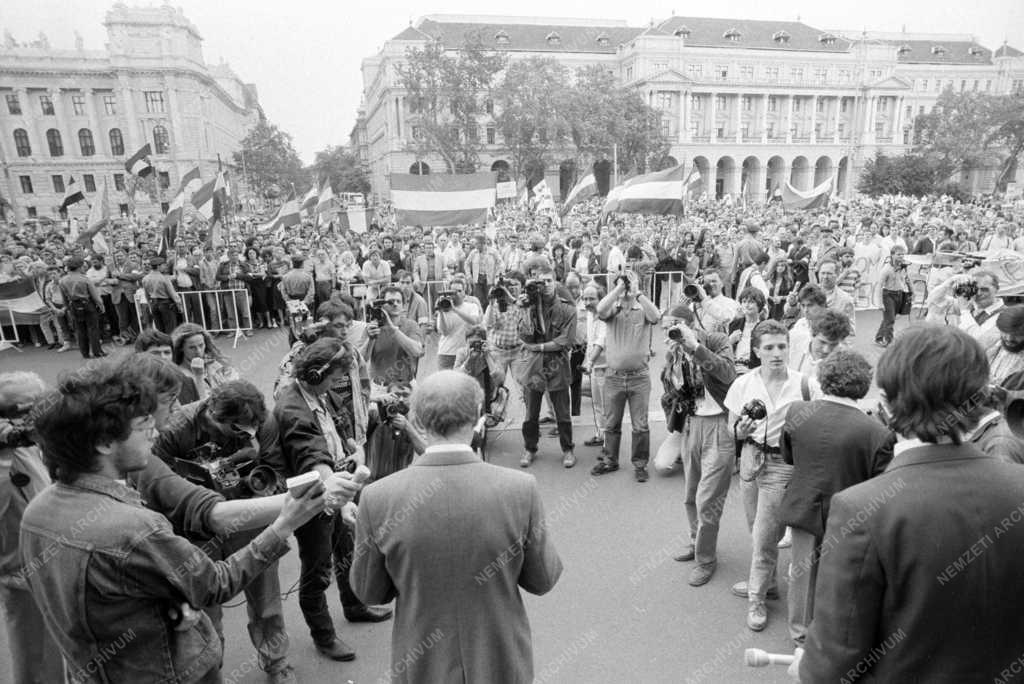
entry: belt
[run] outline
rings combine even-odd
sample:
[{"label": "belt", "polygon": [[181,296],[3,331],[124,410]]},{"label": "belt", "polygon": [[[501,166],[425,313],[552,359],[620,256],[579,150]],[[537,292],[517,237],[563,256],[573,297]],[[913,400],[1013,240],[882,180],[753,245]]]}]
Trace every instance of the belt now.
[{"label": "belt", "polygon": [[750,438],[746,438],[745,443],[753,446],[757,449],[766,454],[773,455],[781,454],[781,447],[771,447],[765,444],[757,442]]},{"label": "belt", "polygon": [[517,350],[521,349],[521,345],[510,346],[492,345],[495,349],[505,351],[510,351]]},{"label": "belt", "polygon": [[608,368],[605,375],[610,375],[627,376],[625,377],[634,376],[649,375],[649,368],[645,368],[632,370],[619,370]]}]

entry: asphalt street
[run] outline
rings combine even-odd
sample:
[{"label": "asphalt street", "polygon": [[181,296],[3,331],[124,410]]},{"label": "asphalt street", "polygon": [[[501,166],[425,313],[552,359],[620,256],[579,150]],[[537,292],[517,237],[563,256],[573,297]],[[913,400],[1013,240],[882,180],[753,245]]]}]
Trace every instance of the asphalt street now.
[{"label": "asphalt street", "polygon": [[[681,474],[652,478],[646,484],[635,483],[629,464],[629,428],[625,427],[620,460],[627,468],[597,478],[588,473],[600,449],[577,446],[578,465],[572,470],[562,468],[557,438],[544,436],[539,457],[529,471],[539,480],[551,534],[565,566],[559,583],[547,596],[524,595],[533,634],[535,676],[538,682],[590,683],[599,682],[788,682],[784,667],[749,669],[744,664],[744,649],[751,647],[782,653],[792,653],[785,622],[785,583],[781,583],[782,600],[769,602],[769,626],[763,633],[752,633],[745,625],[746,601],[730,595],[729,585],[748,576],[751,545],[735,477],[725,506],[719,540],[718,570],[709,584],[695,589],[686,583],[691,563],[676,563],[672,558],[684,545],[688,536]],[[357,649],[356,661],[336,664],[316,654],[293,593],[284,600],[284,612],[291,640],[289,657],[301,682],[358,683],[388,681],[391,621],[370,625],[346,623],[334,586],[329,595],[339,635]],[[217,341],[244,376],[269,393],[287,343],[280,331],[259,331],[232,350],[227,337]],[[265,682],[247,635],[244,598],[239,596],[225,612],[226,649],[223,672],[226,682]],[[75,351],[61,354],[30,348],[0,352],[0,370],[32,369],[49,382],[84,363]],[[519,429],[522,407],[515,406],[499,432],[491,433],[489,461],[516,469],[522,446]],[[859,312],[854,346],[874,362],[881,351],[872,342],[879,312]],[[651,448],[654,452],[665,436],[664,421],[657,408],[660,385],[652,372]],[[294,542],[280,569],[282,591],[290,591],[298,580],[298,557]],[[577,444],[594,434],[589,399],[584,399],[582,415],[576,419],[574,431]],[[0,682],[11,680],[6,630],[0,627]],[[780,554],[781,577],[788,559],[788,550]],[[427,363],[420,374],[434,370]],[[660,371],[661,354],[654,363]]]}]

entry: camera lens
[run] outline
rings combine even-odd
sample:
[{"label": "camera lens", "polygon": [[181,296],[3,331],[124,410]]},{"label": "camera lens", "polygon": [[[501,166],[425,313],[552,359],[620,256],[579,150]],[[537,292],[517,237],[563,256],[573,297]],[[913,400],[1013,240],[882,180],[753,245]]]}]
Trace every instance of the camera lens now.
[{"label": "camera lens", "polygon": [[668,334],[669,339],[674,341],[678,341],[682,339],[682,335],[681,331],[675,328],[671,328],[673,329],[669,329]]}]

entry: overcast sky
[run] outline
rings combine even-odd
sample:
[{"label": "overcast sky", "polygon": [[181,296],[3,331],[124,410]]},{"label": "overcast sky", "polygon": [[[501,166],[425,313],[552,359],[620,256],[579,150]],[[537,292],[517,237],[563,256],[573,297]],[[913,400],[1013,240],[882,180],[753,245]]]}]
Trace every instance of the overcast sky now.
[{"label": "overcast sky", "polygon": [[[994,50],[1005,40],[1024,51],[1024,0],[980,0],[942,5],[931,0],[859,0],[839,2],[800,0],[772,4],[761,0],[723,0],[713,3],[596,0],[556,3],[545,0],[524,0],[500,5],[462,0],[413,1],[407,0],[295,0],[288,2],[261,0],[179,0],[178,4],[204,37],[204,54],[208,63],[226,60],[243,80],[257,85],[262,105],[269,119],[292,135],[302,160],[311,163],[316,151],[328,145],[347,144],[362,90],[361,59],[378,51],[384,41],[400,32],[415,18],[424,14],[471,14],[493,6],[487,13],[529,16],[621,19],[636,27],[672,15],[729,17],[755,19],[800,20],[816,28],[896,31],[974,34],[983,45]],[[83,36],[87,49],[103,49],[106,36],[102,21],[112,2],[101,0],[0,0],[0,31],[9,29],[18,41],[32,40],[43,29],[54,47],[73,48],[76,28]]]}]

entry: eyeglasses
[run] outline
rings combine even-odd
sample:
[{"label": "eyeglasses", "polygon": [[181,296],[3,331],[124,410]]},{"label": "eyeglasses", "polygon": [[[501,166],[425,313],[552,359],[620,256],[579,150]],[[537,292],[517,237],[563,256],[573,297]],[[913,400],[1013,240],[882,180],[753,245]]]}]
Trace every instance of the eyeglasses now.
[{"label": "eyeglasses", "polygon": [[403,304],[403,301],[399,299],[387,299],[386,298],[385,303],[389,305],[400,306]]}]

